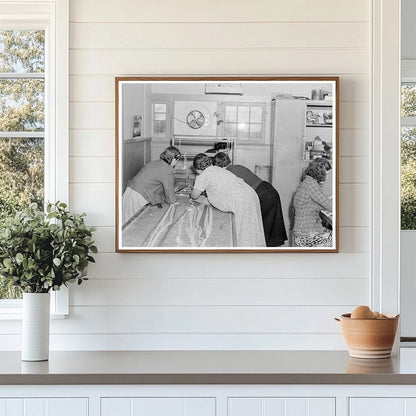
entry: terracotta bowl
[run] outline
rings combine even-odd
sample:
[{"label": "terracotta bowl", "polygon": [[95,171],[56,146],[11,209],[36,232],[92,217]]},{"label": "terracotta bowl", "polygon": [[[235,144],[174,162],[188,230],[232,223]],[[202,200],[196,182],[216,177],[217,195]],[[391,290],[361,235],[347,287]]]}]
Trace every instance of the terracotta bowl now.
[{"label": "terracotta bowl", "polygon": [[350,314],[343,314],[340,319],[342,331],[348,347],[350,356],[357,358],[385,358],[390,357],[398,325],[399,315],[391,316],[380,319],[352,319]]}]

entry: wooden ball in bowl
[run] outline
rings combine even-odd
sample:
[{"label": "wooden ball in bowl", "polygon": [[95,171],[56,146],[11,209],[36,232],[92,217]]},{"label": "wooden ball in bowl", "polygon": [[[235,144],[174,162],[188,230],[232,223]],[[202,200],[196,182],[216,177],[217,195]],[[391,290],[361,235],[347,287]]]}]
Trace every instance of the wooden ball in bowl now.
[{"label": "wooden ball in bowl", "polygon": [[376,317],[374,313],[372,312],[368,306],[358,306],[352,311],[351,316],[352,319],[375,319]]}]

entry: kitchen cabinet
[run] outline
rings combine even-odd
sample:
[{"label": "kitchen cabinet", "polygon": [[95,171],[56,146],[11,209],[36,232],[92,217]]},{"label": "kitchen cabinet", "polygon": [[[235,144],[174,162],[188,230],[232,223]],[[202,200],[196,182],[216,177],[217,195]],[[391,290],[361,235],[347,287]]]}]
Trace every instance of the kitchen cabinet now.
[{"label": "kitchen cabinet", "polygon": [[[202,385],[151,385],[141,384],[139,385],[90,385],[6,386],[0,387],[0,416],[194,416],[399,416],[414,416],[416,412],[416,393],[413,385],[318,385],[296,384],[280,385],[264,384],[228,385],[224,384]],[[49,397],[43,397],[46,391]]]},{"label": "kitchen cabinet", "polygon": [[82,416],[88,416],[88,398],[4,398],[0,400],[0,416]]},{"label": "kitchen cabinet", "polygon": [[416,413],[416,398],[391,398],[393,397],[385,398],[378,397],[376,398],[350,398],[350,411],[349,416],[393,416],[397,415],[404,416],[414,416]]},{"label": "kitchen cabinet", "polygon": [[[332,101],[287,100],[277,99],[272,101],[271,112],[272,134],[272,185],[279,191],[286,229],[290,230],[293,226],[293,216],[292,199],[298,185],[302,178],[302,173],[312,159],[316,157],[323,157],[332,158],[333,141],[332,114]],[[329,186],[328,191],[332,192]]]},{"label": "kitchen cabinet", "polygon": [[140,416],[144,415],[159,416],[211,416],[215,414],[215,399],[211,398],[162,398],[103,398],[101,401],[101,416]]},{"label": "kitchen cabinet", "polygon": [[20,353],[3,351],[0,363],[0,416],[245,416],[416,416],[416,349],[407,349],[399,356],[378,360],[351,359],[346,351],[127,351],[51,352],[50,361],[22,367]]},{"label": "kitchen cabinet", "polygon": [[232,398],[228,399],[228,416],[335,416],[335,398],[300,398]]}]

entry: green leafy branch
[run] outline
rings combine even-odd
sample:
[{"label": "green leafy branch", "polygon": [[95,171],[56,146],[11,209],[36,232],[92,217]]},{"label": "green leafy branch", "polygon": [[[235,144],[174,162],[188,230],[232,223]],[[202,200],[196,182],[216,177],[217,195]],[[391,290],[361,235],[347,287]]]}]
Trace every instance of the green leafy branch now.
[{"label": "green leafy branch", "polygon": [[57,291],[61,286],[76,281],[79,285],[86,279],[88,264],[95,261],[91,254],[98,252],[93,239],[93,233],[96,229],[86,226],[84,221],[85,213],[78,215],[69,212],[66,204],[58,202],[54,204],[48,203],[46,213],[39,211],[36,204],[32,204],[17,213],[0,226],[0,275],[8,285],[20,287],[24,292],[37,293],[46,293],[52,289]]}]

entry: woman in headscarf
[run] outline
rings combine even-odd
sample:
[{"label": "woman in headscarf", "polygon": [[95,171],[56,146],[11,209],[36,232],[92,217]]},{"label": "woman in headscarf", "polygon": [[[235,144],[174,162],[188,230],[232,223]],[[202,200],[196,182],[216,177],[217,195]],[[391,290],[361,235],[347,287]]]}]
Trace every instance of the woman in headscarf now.
[{"label": "woman in headscarf", "polygon": [[122,199],[122,208],[123,226],[144,206],[148,204],[155,205],[160,204],[165,201],[170,204],[176,203],[176,197],[174,191],[174,169],[180,157],[180,152],[175,146],[168,146],[160,155],[160,160],[152,161],[143,167],[128,183]]},{"label": "woman in headscarf", "polygon": [[236,232],[236,245],[239,247],[265,247],[265,242],[259,200],[254,190],[241,179],[224,169],[212,165],[212,159],[205,154],[201,153],[194,157],[194,167],[198,176],[196,177],[194,187],[191,193],[191,198],[198,199],[204,191],[206,192],[208,200],[213,206],[222,211],[234,213]]},{"label": "woman in headscarf", "polygon": [[276,189],[269,183],[264,181],[247,168],[241,165],[233,165],[228,155],[223,152],[219,152],[214,157],[213,162],[215,166],[225,168],[243,180],[255,190],[260,202],[264,233],[267,247],[271,247],[282,246],[287,239],[287,236],[282,211],[280,197]]},{"label": "woman in headscarf", "polygon": [[332,211],[332,200],[322,192],[322,185],[327,178],[327,174],[331,168],[331,164],[327,159],[321,158],[317,158],[310,162],[304,173],[304,179],[299,185],[295,193],[293,201],[295,213],[293,233],[294,241],[294,245],[300,247],[332,247],[332,231],[322,225],[322,221],[319,214],[321,210]]}]

